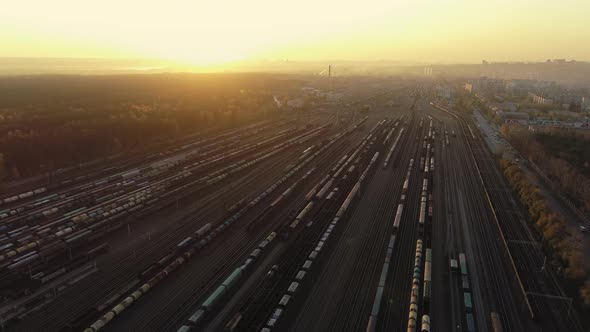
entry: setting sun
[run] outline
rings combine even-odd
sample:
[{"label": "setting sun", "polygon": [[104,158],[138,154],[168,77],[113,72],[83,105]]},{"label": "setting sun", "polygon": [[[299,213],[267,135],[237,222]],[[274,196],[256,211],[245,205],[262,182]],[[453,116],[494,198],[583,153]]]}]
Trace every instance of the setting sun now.
[{"label": "setting sun", "polygon": [[363,332],[590,331],[590,0],[5,0],[0,13],[0,324],[2,332],[186,332],[209,331],[240,332]]}]

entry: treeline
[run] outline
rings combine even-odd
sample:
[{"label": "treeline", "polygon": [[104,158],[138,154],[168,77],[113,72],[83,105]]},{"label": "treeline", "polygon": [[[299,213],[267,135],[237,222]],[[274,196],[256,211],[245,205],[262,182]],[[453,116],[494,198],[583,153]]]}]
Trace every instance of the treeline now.
[{"label": "treeline", "polygon": [[16,179],[95,159],[101,157],[138,148],[165,139],[173,139],[179,136],[177,121],[160,118],[142,119],[120,118],[114,118],[87,120],[74,120],[68,121],[61,125],[49,127],[45,130],[30,129],[26,130],[10,130],[0,138],[0,147],[4,155],[4,174],[7,179]]},{"label": "treeline", "polygon": [[520,200],[528,211],[530,219],[536,227],[543,235],[544,240],[550,249],[551,253],[551,258],[549,262],[567,281],[567,288],[569,292],[579,293],[582,302],[590,307],[590,281],[585,281],[587,273],[582,249],[575,245],[575,240],[570,232],[568,231],[566,222],[562,216],[550,210],[543,195],[537,187],[533,185],[517,164],[505,159],[500,159],[500,166],[511,187],[517,194]]},{"label": "treeline", "polygon": [[581,210],[586,213],[590,213],[590,179],[587,175],[590,171],[588,163],[590,159],[590,150],[587,146],[588,142],[577,138],[571,137],[567,138],[559,134],[550,135],[545,133],[537,134],[532,134],[528,130],[512,127],[502,126],[502,132],[508,137],[510,141],[520,152],[524,156],[535,163],[548,177],[558,184],[562,192]]},{"label": "treeline", "polygon": [[72,165],[144,147],[153,143],[168,141],[205,130],[236,126],[261,117],[275,110],[273,95],[287,95],[301,86],[302,82],[284,75],[246,74],[160,74],[154,75],[98,76],[36,76],[0,78],[0,165],[0,179],[9,180],[36,175]]},{"label": "treeline", "polygon": [[561,129],[556,129],[547,132],[541,131],[534,134],[535,140],[539,142],[551,156],[563,159],[575,166],[584,176],[590,177],[590,132],[586,131]]}]

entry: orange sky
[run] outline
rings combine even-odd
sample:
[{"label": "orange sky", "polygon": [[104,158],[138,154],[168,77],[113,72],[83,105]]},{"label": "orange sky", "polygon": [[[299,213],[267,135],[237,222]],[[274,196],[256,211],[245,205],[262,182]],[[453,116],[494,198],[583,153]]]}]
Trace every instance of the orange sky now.
[{"label": "orange sky", "polygon": [[386,60],[432,62],[479,62],[483,59],[499,61],[510,60],[541,60],[555,57],[590,61],[590,1],[564,0],[560,1],[530,0],[507,1],[449,0],[367,0],[363,1],[307,0],[290,1],[260,0],[238,1],[180,0],[158,1],[119,0],[85,1],[60,0],[46,1],[19,0],[4,3],[0,12],[0,57],[80,57],[103,58],[140,57],[177,60],[200,66],[224,64],[229,61],[255,59],[328,60]]}]

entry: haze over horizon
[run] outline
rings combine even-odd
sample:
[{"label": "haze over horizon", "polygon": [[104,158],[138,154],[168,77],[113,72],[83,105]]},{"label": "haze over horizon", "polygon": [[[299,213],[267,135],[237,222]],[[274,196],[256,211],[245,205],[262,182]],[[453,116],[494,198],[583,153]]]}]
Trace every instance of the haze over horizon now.
[{"label": "haze over horizon", "polygon": [[453,331],[590,332],[590,0],[99,0],[6,0],[0,14],[0,332],[201,331],[319,332],[323,331],[408,332]]},{"label": "haze over horizon", "polygon": [[287,59],[295,61],[328,60],[424,62],[441,63],[480,63],[482,59],[497,61],[543,61],[548,58],[563,58],[590,61],[590,44],[581,42],[590,38],[587,20],[590,2],[572,0],[539,2],[530,0],[514,1],[478,1],[456,0],[426,1],[394,1],[368,0],[361,4],[330,0],[319,3],[309,0],[286,3],[266,0],[214,2],[210,1],[198,3],[177,0],[147,4],[139,1],[118,2],[113,0],[91,3],[63,0],[48,2],[25,0],[6,4],[0,16],[0,57],[105,58],[109,59],[136,58],[168,60],[201,67],[211,66],[222,70],[224,64],[239,61],[257,61],[265,59]]}]

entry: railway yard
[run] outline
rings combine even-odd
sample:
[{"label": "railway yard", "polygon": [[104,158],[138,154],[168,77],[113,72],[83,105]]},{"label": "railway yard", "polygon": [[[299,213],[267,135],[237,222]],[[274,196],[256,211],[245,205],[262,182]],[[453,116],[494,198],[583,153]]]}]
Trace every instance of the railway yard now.
[{"label": "railway yard", "polygon": [[583,331],[552,270],[543,268],[544,258],[537,235],[529,228],[520,207],[470,118],[431,102],[422,88],[395,91],[406,93],[406,101],[395,107],[376,107],[366,114],[341,116],[331,109],[278,117],[234,129],[211,131],[167,146],[90,166],[86,172],[62,173],[51,186],[36,186],[0,196],[0,284],[5,300],[0,306],[1,330],[12,331],[369,331]]}]

